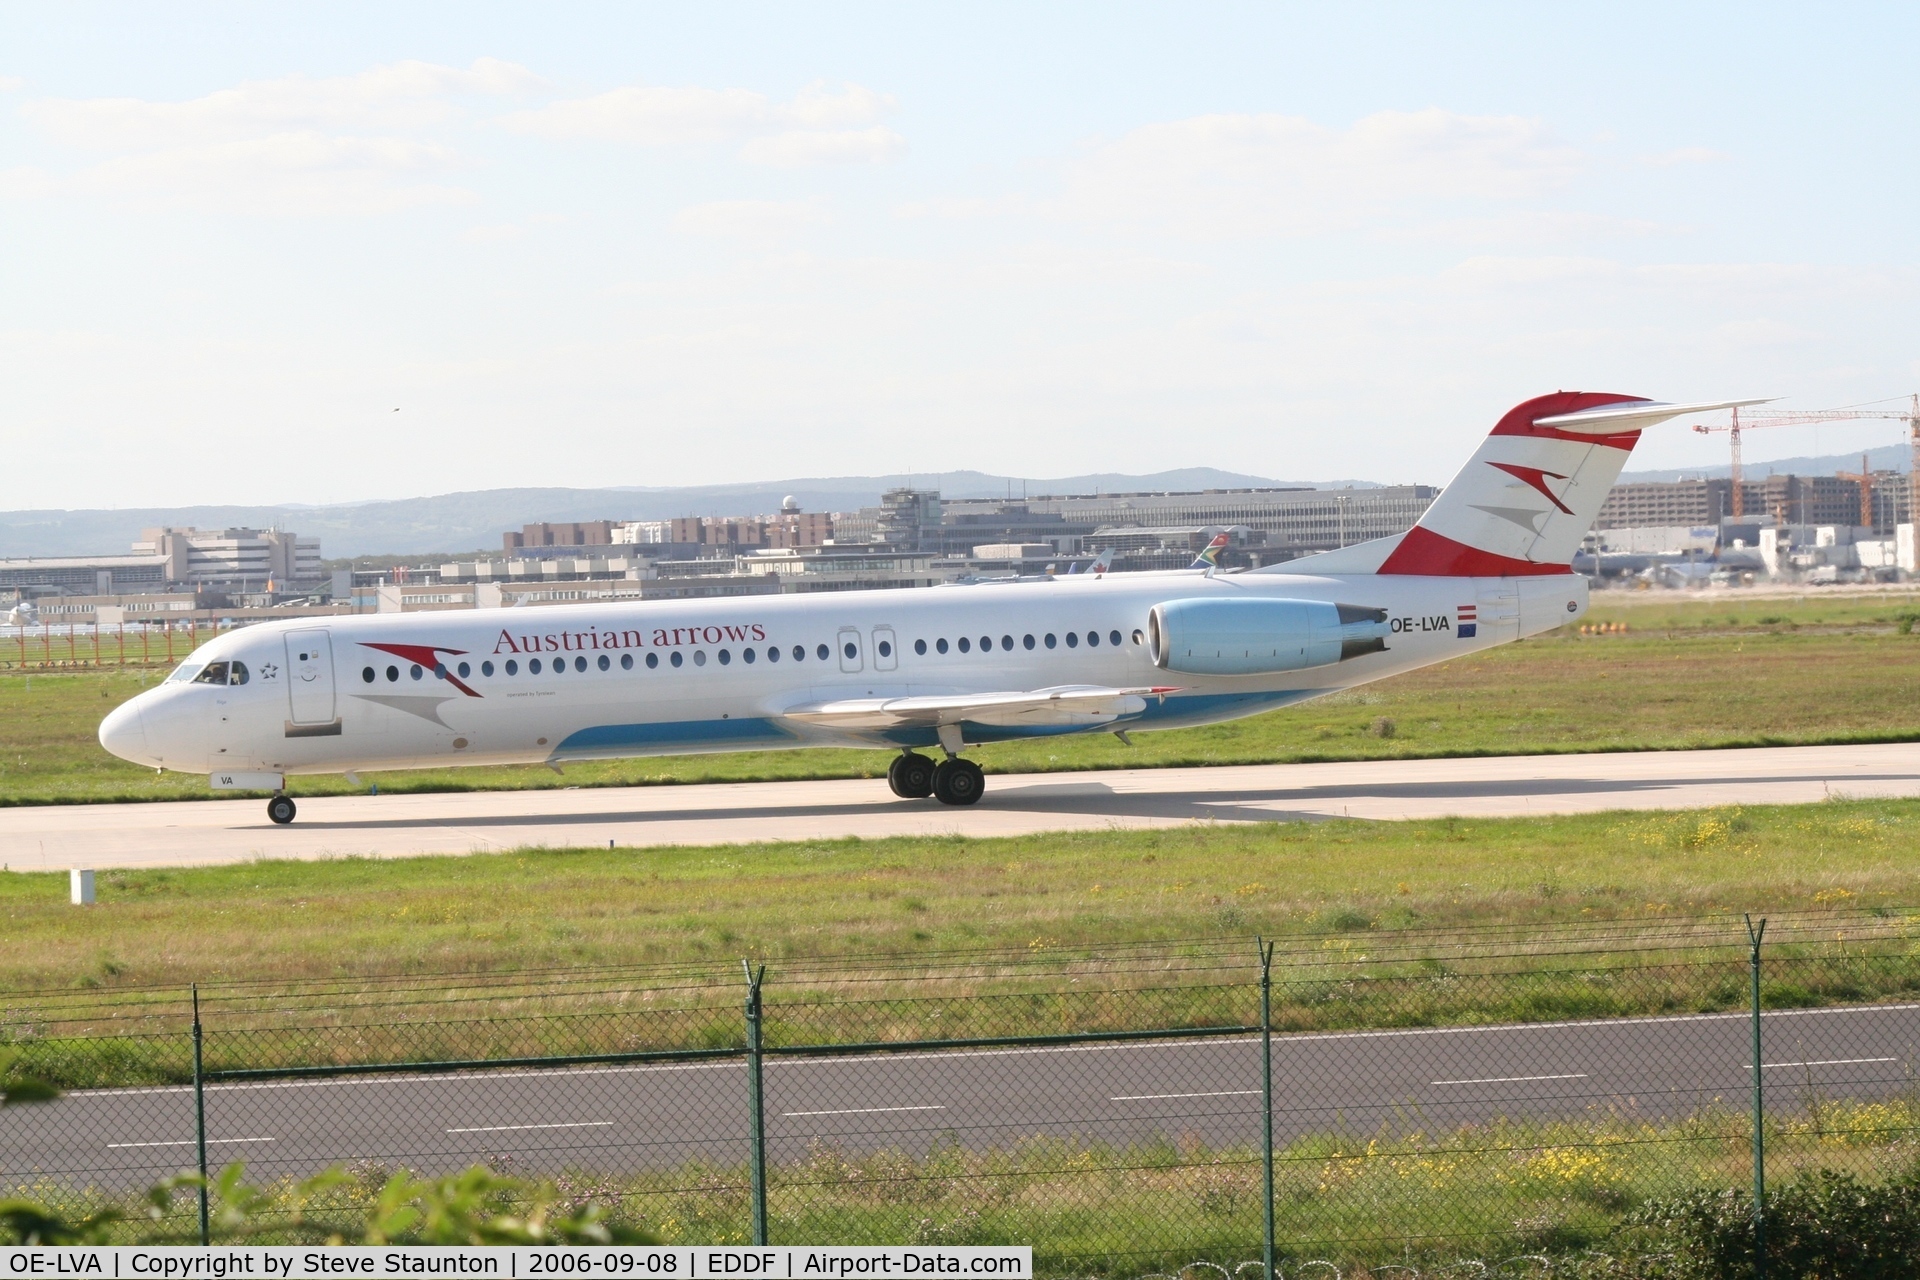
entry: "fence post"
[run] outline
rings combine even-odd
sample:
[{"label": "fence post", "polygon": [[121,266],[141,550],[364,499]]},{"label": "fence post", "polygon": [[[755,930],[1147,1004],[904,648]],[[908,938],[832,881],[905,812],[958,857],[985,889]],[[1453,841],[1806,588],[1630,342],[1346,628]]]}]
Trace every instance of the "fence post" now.
[{"label": "fence post", "polygon": [[203,1035],[196,982],[192,988],[192,1018],[193,1082],[195,1109],[197,1164],[200,1181],[198,1193],[199,1238],[202,1246],[210,1244],[208,1173],[204,1094],[203,1059]]},{"label": "fence post", "polygon": [[765,971],[764,965],[756,972],[748,959],[742,959],[749,989],[745,1009],[747,1029],[747,1055],[751,1141],[750,1162],[750,1187],[752,1244],[768,1245],[766,1169],[766,1143],[762,1067],[763,1036],[762,1025],[762,987]]},{"label": "fence post", "polygon": [[1766,921],[1764,917],[1756,924],[1748,914],[1745,919],[1750,942],[1751,1065],[1752,1077],[1752,1110],[1753,1222],[1756,1280],[1765,1280],[1767,1257],[1765,1235],[1764,1099],[1761,1006],[1761,947]]},{"label": "fence post", "polygon": [[1265,1280],[1277,1280],[1275,1249],[1275,1180],[1274,1165],[1271,994],[1271,966],[1274,944],[1255,939],[1261,953],[1260,1006],[1262,1044],[1263,1151],[1264,1211],[1263,1234],[1263,1260]]}]

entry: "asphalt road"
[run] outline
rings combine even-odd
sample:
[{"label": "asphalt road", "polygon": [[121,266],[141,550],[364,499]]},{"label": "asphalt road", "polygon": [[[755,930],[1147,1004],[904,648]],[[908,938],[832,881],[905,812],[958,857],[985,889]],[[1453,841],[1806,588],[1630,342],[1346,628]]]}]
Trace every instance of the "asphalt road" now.
[{"label": "asphalt road", "polygon": [[[736,1167],[746,1157],[746,1069],[736,1061],[220,1084],[206,1090],[211,1164],[244,1159],[255,1177],[308,1174],[335,1163],[365,1160],[443,1172],[502,1155],[518,1173],[676,1168],[696,1160]],[[1261,1084],[1258,1040],[1231,1038],[820,1058],[770,1058],[764,1073],[773,1161],[804,1160],[816,1142],[856,1155],[889,1147],[919,1150],[948,1135],[969,1148],[992,1148],[1040,1135],[1124,1143],[1157,1136],[1219,1144],[1257,1141]],[[1275,1040],[1276,1138],[1335,1131],[1367,1137],[1381,1128],[1433,1132],[1496,1117],[1577,1116],[1591,1111],[1652,1118],[1689,1113],[1717,1099],[1742,1112],[1749,1096],[1749,1024],[1745,1013],[1587,1022],[1279,1036]],[[193,1095],[188,1087],[79,1092],[43,1106],[9,1108],[0,1127],[0,1189],[49,1182],[131,1188],[194,1164]],[[1920,1004],[1768,1013],[1764,1025],[1765,1080],[1776,1108],[1801,1107],[1811,1098],[1879,1098],[1910,1088],[1920,1057]]]},{"label": "asphalt road", "polygon": [[302,800],[296,823],[273,827],[260,800],[0,808],[0,862],[16,870],[186,865],[280,858],[474,853],[519,847],[646,846],[913,835],[1006,836],[1058,830],[1093,830],[1342,817],[1393,819],[1448,816],[1479,817],[1817,801],[1831,795],[1920,796],[1920,745],[1876,745],[1139,770],[989,777],[985,799],[968,809],[894,798],[879,780],[338,797]]}]

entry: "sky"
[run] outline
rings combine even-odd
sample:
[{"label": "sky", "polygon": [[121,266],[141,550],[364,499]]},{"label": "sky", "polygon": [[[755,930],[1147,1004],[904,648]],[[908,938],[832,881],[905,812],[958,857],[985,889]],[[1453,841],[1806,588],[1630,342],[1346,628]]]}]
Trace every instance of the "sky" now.
[{"label": "sky", "polygon": [[[970,468],[1029,477],[1208,465],[1283,479],[1445,483],[1505,408],[1562,387],[1681,401],[1770,394],[1797,408],[1855,405],[1920,389],[1919,8],[1911,5],[1165,4],[454,4],[10,4],[0,7],[0,432],[8,508],[341,501],[522,485],[669,485]],[[1901,423],[1875,422],[1753,432],[1748,458],[1837,452],[1900,440]],[[1725,437],[1649,432],[1631,468],[1724,463]]]}]

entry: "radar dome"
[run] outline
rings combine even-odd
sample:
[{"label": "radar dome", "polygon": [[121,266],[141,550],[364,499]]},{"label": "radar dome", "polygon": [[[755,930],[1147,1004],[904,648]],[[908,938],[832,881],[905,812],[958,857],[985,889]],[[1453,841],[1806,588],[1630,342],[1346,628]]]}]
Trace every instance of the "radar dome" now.
[{"label": "radar dome", "polygon": [[782,511],[788,513],[796,513],[800,511],[800,505],[796,497],[791,494],[783,498],[781,506]]}]

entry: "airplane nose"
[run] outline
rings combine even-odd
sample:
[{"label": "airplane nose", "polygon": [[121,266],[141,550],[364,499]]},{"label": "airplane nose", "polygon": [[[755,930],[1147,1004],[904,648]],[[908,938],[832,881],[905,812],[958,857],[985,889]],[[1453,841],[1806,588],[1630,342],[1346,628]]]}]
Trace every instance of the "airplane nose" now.
[{"label": "airplane nose", "polygon": [[114,756],[139,764],[151,764],[140,706],[141,697],[137,696],[110,712],[100,725],[98,735],[101,746]]}]

